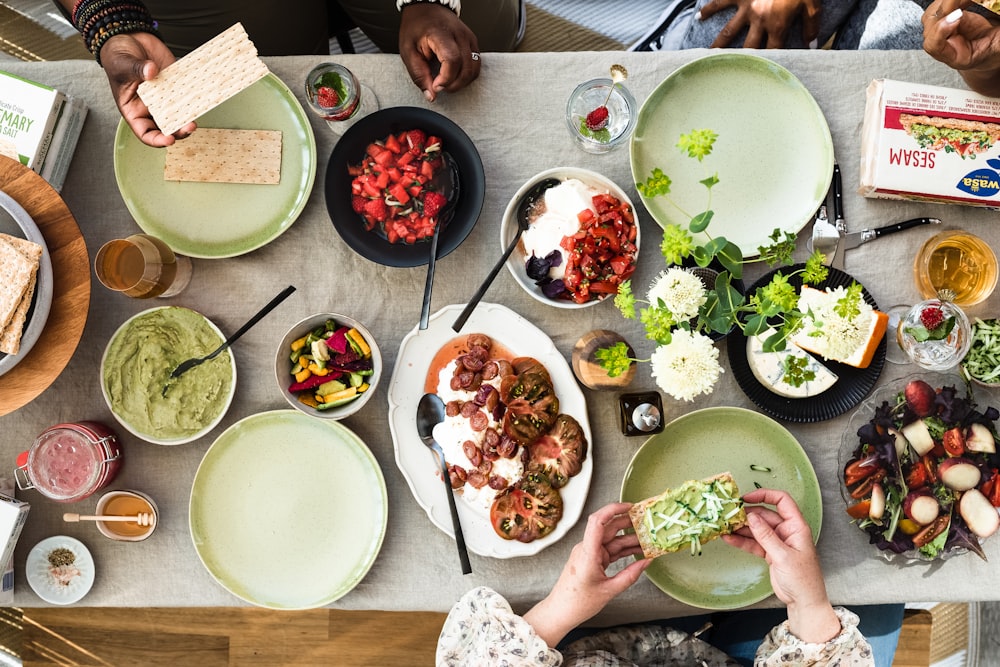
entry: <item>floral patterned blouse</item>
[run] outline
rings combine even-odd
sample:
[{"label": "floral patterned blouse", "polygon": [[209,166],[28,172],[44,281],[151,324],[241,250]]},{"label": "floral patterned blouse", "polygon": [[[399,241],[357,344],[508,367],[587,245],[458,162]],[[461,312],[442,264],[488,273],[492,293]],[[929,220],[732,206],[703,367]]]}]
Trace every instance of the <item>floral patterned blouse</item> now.
[{"label": "floral patterned blouse", "polygon": [[[680,666],[703,665],[707,667],[738,666],[737,662],[712,646],[685,633],[656,625],[631,626],[607,629],[569,644],[562,653],[548,646],[525,620],[513,612],[508,602],[498,593],[488,587],[478,587],[468,592],[455,604],[446,620],[438,641],[436,663],[439,667],[446,666],[489,665],[497,667],[620,667]],[[870,646],[857,629],[858,617],[844,608],[834,608],[842,626],[841,634],[824,644],[804,643],[790,632],[787,620],[773,629],[763,641],[756,654],[755,667],[784,665],[808,666],[813,665],[840,667],[874,665]]]}]

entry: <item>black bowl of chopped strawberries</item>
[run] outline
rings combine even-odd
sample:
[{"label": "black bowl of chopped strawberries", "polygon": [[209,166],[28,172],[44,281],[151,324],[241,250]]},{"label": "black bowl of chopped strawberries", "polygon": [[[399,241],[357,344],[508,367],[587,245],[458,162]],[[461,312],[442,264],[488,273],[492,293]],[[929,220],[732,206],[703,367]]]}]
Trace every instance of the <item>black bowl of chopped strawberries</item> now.
[{"label": "black bowl of chopped strawberries", "polygon": [[[485,177],[482,161],[471,139],[457,124],[439,113],[416,107],[392,107],[377,111],[359,120],[338,141],[329,159],[325,187],[327,207],[334,226],[345,242],[363,257],[387,266],[412,267],[427,264],[429,257],[429,242],[437,225],[443,222],[439,237],[438,257],[446,256],[461,244],[478,221],[485,194]],[[450,203],[440,190],[440,172],[450,167],[458,180]]]}]

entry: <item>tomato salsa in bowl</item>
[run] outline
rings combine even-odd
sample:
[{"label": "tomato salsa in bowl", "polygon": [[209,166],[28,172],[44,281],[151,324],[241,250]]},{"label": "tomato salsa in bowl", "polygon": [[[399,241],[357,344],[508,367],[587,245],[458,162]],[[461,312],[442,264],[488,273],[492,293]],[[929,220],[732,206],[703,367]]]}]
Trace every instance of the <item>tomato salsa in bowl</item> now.
[{"label": "tomato salsa in bowl", "polygon": [[611,180],[591,170],[565,167],[546,170],[529,179],[512,197],[503,215],[500,233],[501,247],[506,249],[518,230],[517,214],[522,198],[537,184],[547,179],[559,180],[559,184],[548,189],[528,210],[529,225],[507,262],[507,267],[520,286],[537,301],[561,308],[581,308],[591,306],[615,295],[620,284],[630,278],[635,269],[639,250],[639,231],[632,202],[624,191]]}]

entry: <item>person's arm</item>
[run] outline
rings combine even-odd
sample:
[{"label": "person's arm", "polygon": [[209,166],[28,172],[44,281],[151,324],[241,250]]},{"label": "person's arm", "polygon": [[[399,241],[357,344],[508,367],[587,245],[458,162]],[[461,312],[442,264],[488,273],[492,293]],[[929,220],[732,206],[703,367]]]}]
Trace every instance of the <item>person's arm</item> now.
[{"label": "person's arm", "polygon": [[736,7],[736,12],[711,44],[712,48],[728,47],[745,27],[748,33],[743,44],[743,48],[780,48],[784,46],[788,31],[796,17],[801,15],[803,26],[803,43],[812,45],[818,37],[820,28],[821,0],[711,0],[700,9],[697,15],[699,19],[703,20],[729,7]]},{"label": "person's arm", "polygon": [[639,559],[610,577],[605,570],[617,560],[642,553],[635,534],[618,535],[631,524],[626,511],[632,506],[626,502],[604,506],[589,518],[582,542],[575,546],[550,594],[521,617],[514,614],[506,600],[493,590],[481,587],[467,593],[454,605],[445,622],[437,645],[437,665],[485,664],[504,656],[532,657],[535,665],[561,664],[562,657],[553,649],[567,632],[599,612],[610,600],[633,584],[652,561]]},{"label": "person's arm", "polygon": [[397,4],[401,12],[401,23],[399,35],[399,52],[411,79],[423,92],[428,101],[434,102],[438,93],[445,91],[454,92],[464,87],[477,78],[480,72],[481,57],[476,36],[459,18],[458,11],[460,4],[455,0],[399,0]]},{"label": "person's arm", "polygon": [[139,84],[154,77],[176,59],[155,32],[155,23],[142,3],[134,0],[59,0],[60,5],[69,13],[72,23],[82,35],[85,44],[105,70],[113,96],[122,116],[133,132],[143,143],[155,147],[166,147],[195,130],[195,124],[191,123],[173,135],[166,135],[162,133],[137,93]]},{"label": "person's arm", "polygon": [[923,17],[924,50],[934,58],[957,70],[972,90],[985,95],[1000,97],[1000,27],[985,17],[973,12],[966,12],[962,9],[970,4],[970,0],[937,0],[927,7]]},{"label": "person's arm", "polygon": [[605,573],[610,564],[629,556],[641,554],[642,550],[634,533],[618,535],[621,531],[632,526],[627,512],[631,505],[627,503],[618,503],[605,506],[590,516],[583,540],[575,546],[560,576],[549,594],[523,616],[549,646],[555,646],[571,630],[600,612],[612,599],[635,583],[652,560],[639,559],[610,577]]},{"label": "person's arm", "polygon": [[769,565],[770,578],[776,597],[786,604],[788,612],[788,626],[791,632],[806,643],[825,643],[841,633],[841,623],[828,598],[811,531],[795,502],[786,492],[768,489],[757,489],[743,496],[746,503],[765,503],[775,506],[774,510],[758,505],[747,507],[748,525],[732,535],[722,536],[726,542],[747,552],[764,558]]}]

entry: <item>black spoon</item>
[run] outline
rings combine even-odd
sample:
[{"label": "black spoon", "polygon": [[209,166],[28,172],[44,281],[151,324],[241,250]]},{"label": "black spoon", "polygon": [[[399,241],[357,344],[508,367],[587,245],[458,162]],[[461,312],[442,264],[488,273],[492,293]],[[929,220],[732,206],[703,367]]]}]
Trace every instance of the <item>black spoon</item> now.
[{"label": "black spoon", "polygon": [[463,534],[444,453],[439,444],[433,438],[433,428],[445,419],[445,407],[443,401],[435,394],[424,394],[418,403],[416,420],[418,433],[424,444],[434,451],[439,459],[450,510],[457,546],[463,574],[471,574],[471,566]]},{"label": "black spoon", "polygon": [[518,227],[516,234],[510,242],[505,251],[488,275],[480,287],[470,300],[452,326],[454,331],[459,332],[466,322],[517,245],[523,232],[527,230],[529,224],[528,217],[531,207],[548,189],[558,185],[561,181],[555,178],[547,178],[539,182],[523,195],[518,204],[515,217]]},{"label": "black spoon", "polygon": [[428,325],[433,284],[437,257],[439,236],[443,227],[449,223],[454,213],[454,207],[458,199],[460,190],[457,166],[454,161],[448,153],[442,151],[442,157],[444,161],[444,168],[440,169],[431,182],[434,190],[444,195],[447,201],[438,214],[438,219],[431,239],[427,275],[423,297],[419,329],[424,331]]}]

